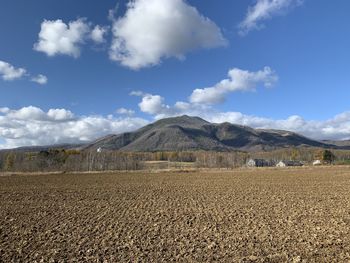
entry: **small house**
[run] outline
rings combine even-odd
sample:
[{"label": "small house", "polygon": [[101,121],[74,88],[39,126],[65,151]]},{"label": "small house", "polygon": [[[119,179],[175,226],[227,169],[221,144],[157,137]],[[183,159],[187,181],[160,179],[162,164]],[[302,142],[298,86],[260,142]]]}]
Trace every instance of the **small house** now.
[{"label": "small house", "polygon": [[273,166],[273,163],[270,161],[269,161],[262,159],[251,159],[247,162],[247,166],[250,167],[269,167]]},{"label": "small house", "polygon": [[279,161],[281,162],[277,163],[276,167],[292,167],[303,166],[303,163],[299,161],[287,161],[283,160],[285,161]]},{"label": "small house", "polygon": [[320,160],[316,160],[313,162],[313,166],[317,166],[322,165],[322,161]]}]

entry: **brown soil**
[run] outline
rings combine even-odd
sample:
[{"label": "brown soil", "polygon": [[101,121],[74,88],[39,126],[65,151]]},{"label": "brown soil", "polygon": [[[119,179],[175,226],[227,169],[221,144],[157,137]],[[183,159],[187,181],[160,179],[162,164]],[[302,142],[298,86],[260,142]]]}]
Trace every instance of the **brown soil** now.
[{"label": "brown soil", "polygon": [[325,168],[240,170],[229,172],[180,173],[80,174],[20,175],[0,177],[0,262],[218,262],[350,262],[350,168],[331,167]]}]

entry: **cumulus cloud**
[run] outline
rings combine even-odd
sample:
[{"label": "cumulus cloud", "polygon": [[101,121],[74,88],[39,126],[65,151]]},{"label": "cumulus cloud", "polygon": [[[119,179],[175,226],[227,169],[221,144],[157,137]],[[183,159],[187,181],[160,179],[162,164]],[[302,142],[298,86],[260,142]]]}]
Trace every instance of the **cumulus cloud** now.
[{"label": "cumulus cloud", "polygon": [[48,78],[44,75],[40,74],[34,77],[31,77],[31,74],[27,72],[27,70],[23,68],[15,68],[14,66],[7,62],[3,61],[0,60],[0,77],[5,81],[11,81],[23,78],[24,77],[27,79],[42,85],[46,84],[48,82]]},{"label": "cumulus cloud", "polygon": [[92,31],[91,30],[90,36],[93,41],[97,44],[101,44],[105,42],[105,35],[106,35],[108,31],[108,27],[104,27],[97,25],[96,25]]},{"label": "cumulus cloud", "polygon": [[46,119],[47,117],[45,113],[39,108],[31,106],[27,107],[24,107],[18,110],[11,110],[6,113],[7,116],[12,119],[17,120],[39,120]]},{"label": "cumulus cloud", "polygon": [[67,110],[63,109],[50,109],[47,113],[40,109],[40,108],[32,106],[28,106],[17,110],[12,110],[8,108],[1,108],[5,110],[1,111],[0,112],[1,113],[6,114],[6,116],[13,120],[30,120],[51,121],[65,121],[70,120],[74,118],[74,114],[71,112]]},{"label": "cumulus cloud", "polygon": [[26,74],[26,69],[22,68],[16,68],[12,65],[4,61],[1,61],[0,59],[0,75],[2,79],[6,81],[10,81],[21,78]]},{"label": "cumulus cloud", "polygon": [[270,67],[265,67],[264,69],[254,72],[243,70],[237,68],[231,69],[228,73],[229,78],[221,81],[212,87],[201,89],[195,89],[189,98],[189,102],[183,101],[178,101],[172,106],[165,103],[165,99],[161,96],[147,93],[140,91],[134,91],[130,92],[130,96],[136,96],[141,97],[141,101],[138,105],[142,112],[152,115],[157,119],[171,116],[184,114],[195,115],[200,115],[204,112],[209,112],[213,110],[212,105],[223,102],[227,93],[237,91],[253,91],[260,85],[267,87],[271,87],[277,82],[278,78],[274,71]]},{"label": "cumulus cloud", "polygon": [[82,143],[87,142],[108,134],[114,134],[134,130],[147,124],[149,122],[145,119],[128,117],[118,118],[111,116],[76,116],[68,110],[64,109],[51,109],[46,112],[39,108],[32,106],[19,109],[0,108],[0,136],[5,142],[0,148],[10,148],[22,146],[39,145],[47,145],[63,143]]},{"label": "cumulus cloud", "polygon": [[47,84],[48,80],[48,78],[44,75],[40,74],[36,76],[31,78],[31,81],[34,82],[39,83],[37,84],[43,85]]},{"label": "cumulus cloud", "polygon": [[170,106],[164,103],[164,97],[147,93],[140,91],[133,91],[128,95],[133,96],[141,97],[141,101],[138,105],[140,110],[145,113],[152,115],[157,119],[159,119],[167,117],[181,114],[181,112],[185,110],[189,110],[191,106],[188,103],[184,102],[177,102],[174,106]]},{"label": "cumulus cloud", "polygon": [[215,104],[222,103],[225,99],[226,95],[231,92],[240,91],[252,91],[256,89],[259,85],[266,87],[271,87],[277,82],[278,78],[274,71],[268,67],[263,68],[265,69],[255,72],[251,72],[243,70],[236,68],[231,69],[228,73],[228,78],[221,81],[212,87],[209,87],[201,89],[195,89],[192,93],[190,97],[190,102],[200,104]]},{"label": "cumulus cloud", "polygon": [[259,29],[263,27],[262,21],[272,18],[273,16],[283,14],[294,7],[302,4],[303,0],[257,0],[255,5],[248,8],[247,14],[245,18],[239,25],[240,34],[243,35],[247,34],[250,30]]},{"label": "cumulus cloud", "polygon": [[71,111],[63,109],[51,109],[47,112],[47,116],[50,120],[57,121],[65,121],[72,120],[74,119],[74,115]]},{"label": "cumulus cloud", "polygon": [[186,53],[193,50],[201,48],[212,48],[226,45],[226,41],[217,25],[209,19],[200,14],[197,9],[189,5],[183,0],[135,0],[128,3],[127,10],[124,16],[117,19],[114,18],[112,30],[113,34],[113,39],[109,54],[111,60],[120,62],[124,66],[134,69],[156,65],[160,63],[163,58],[176,57],[174,58],[183,59]]},{"label": "cumulus cloud", "polygon": [[141,92],[140,90],[135,92],[131,92],[130,95],[137,96],[141,97],[141,101],[138,105],[140,110],[145,113],[152,115],[155,119],[159,119],[167,117],[175,116],[184,114],[193,115],[198,115],[203,112],[210,108],[207,105],[193,104],[186,102],[180,101],[176,102],[173,106],[171,106],[165,103],[165,98],[159,95],[155,95]]},{"label": "cumulus cloud", "polygon": [[11,110],[7,107],[1,107],[0,109],[0,113],[3,113],[4,114],[9,112]]},{"label": "cumulus cloud", "polygon": [[34,44],[34,50],[44,53],[49,56],[53,56],[61,54],[64,55],[72,56],[76,58],[80,56],[81,50],[81,44],[84,43],[88,33],[90,32],[90,26],[85,19],[79,19],[72,21],[67,24],[62,21],[63,20],[57,19],[59,20],[44,20],[41,25],[41,30],[39,34],[39,38],[38,42]]},{"label": "cumulus cloud", "polygon": [[168,108],[168,106],[164,104],[163,105],[164,98],[158,95],[152,95],[148,94],[143,97],[141,103],[140,101],[139,106],[142,112],[148,113],[153,115],[158,113],[161,112],[165,112]]}]

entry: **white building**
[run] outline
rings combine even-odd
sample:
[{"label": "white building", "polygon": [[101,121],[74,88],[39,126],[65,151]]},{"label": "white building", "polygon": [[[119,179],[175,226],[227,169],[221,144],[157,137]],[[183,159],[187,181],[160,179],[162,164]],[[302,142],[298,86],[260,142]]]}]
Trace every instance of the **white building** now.
[{"label": "white building", "polygon": [[281,162],[277,163],[276,167],[283,167],[298,166],[304,166],[302,165],[304,164],[299,161],[279,161]]},{"label": "white building", "polygon": [[315,160],[313,163],[314,166],[318,166],[323,164],[322,163],[321,160]]},{"label": "white building", "polygon": [[250,167],[270,167],[274,165],[271,161],[269,161],[262,159],[251,159],[247,162],[247,166]]}]

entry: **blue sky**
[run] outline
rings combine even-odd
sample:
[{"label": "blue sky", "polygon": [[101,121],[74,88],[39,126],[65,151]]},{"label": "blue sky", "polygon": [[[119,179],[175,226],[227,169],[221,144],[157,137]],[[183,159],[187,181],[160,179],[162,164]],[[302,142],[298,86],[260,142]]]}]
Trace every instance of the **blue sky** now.
[{"label": "blue sky", "polygon": [[350,81],[350,33],[349,0],[339,0],[335,2],[323,0],[223,0],[219,1],[201,0],[139,0],[133,1],[59,0],[39,0],[35,1],[3,0],[0,5],[0,109],[0,147],[88,141],[109,133],[116,133],[135,129],[156,119],[183,114],[197,115],[214,122],[227,121],[259,128],[275,128],[292,130],[317,139],[350,139],[349,87]]}]

